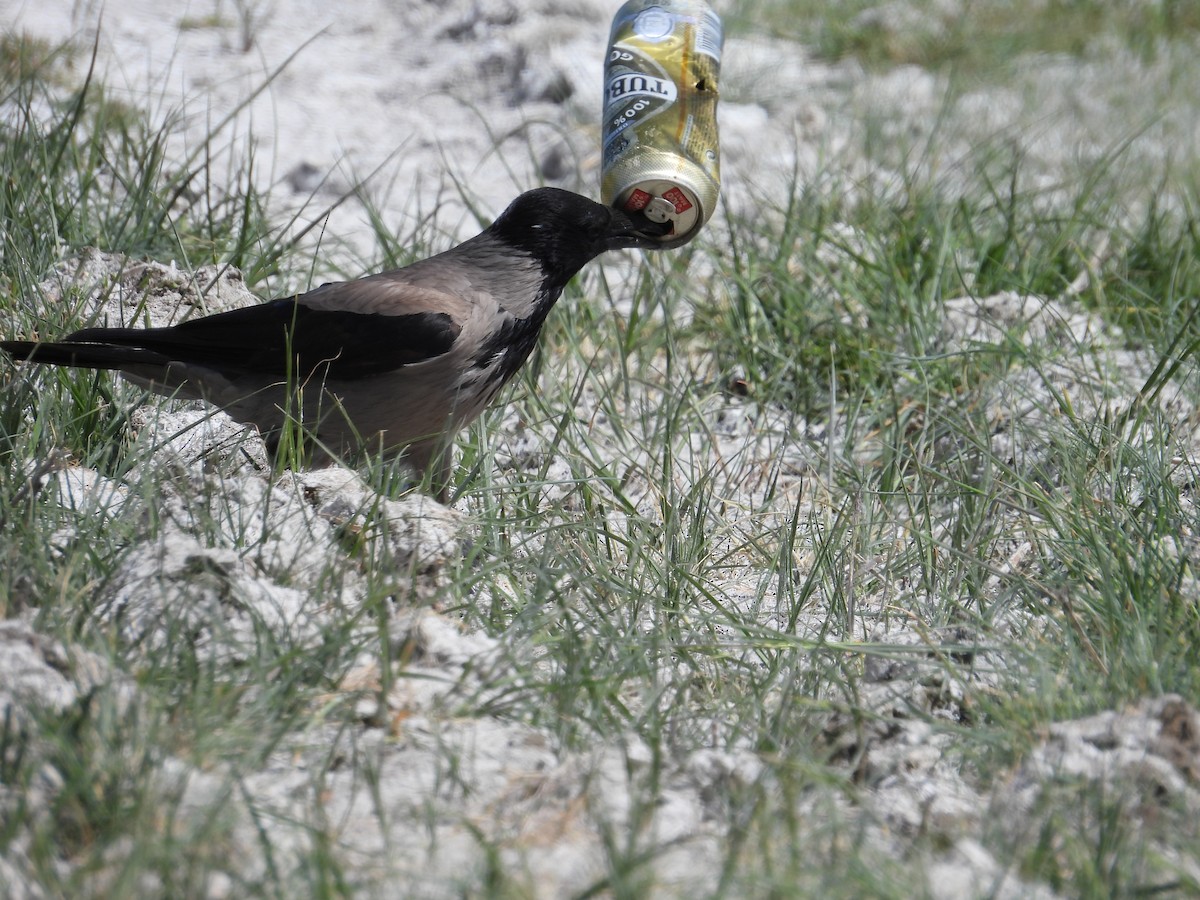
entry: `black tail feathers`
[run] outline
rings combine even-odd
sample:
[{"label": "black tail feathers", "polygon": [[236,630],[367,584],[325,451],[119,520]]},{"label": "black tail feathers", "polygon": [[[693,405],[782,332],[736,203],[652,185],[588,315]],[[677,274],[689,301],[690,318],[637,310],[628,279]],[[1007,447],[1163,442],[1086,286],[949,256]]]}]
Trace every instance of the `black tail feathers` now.
[{"label": "black tail feathers", "polygon": [[0,349],[17,360],[64,366],[119,370],[135,367],[156,366],[165,366],[171,362],[169,358],[157,352],[140,348],[97,343],[13,341],[0,341]]}]

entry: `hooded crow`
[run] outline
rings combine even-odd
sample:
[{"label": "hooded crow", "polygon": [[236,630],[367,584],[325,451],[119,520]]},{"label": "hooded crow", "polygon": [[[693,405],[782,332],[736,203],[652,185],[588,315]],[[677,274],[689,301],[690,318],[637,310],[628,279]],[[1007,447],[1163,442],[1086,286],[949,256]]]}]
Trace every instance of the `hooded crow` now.
[{"label": "hooded crow", "polygon": [[17,359],[49,364],[117,370],[127,379],[158,394],[207,401],[261,432],[272,455],[287,446],[285,436],[306,435],[305,459],[318,466],[358,450],[401,454],[418,475],[429,474],[440,499],[446,499],[450,480],[449,443],[461,428],[478,417],[531,354],[544,321],[569,280],[587,263],[608,249],[655,247],[670,223],[658,224],[561,189],[541,188],[521,194],[485,231],[452,249],[408,266],[352,281],[326,284],[303,294],[157,328],[85,328],[54,342],[0,341],[0,348]]}]

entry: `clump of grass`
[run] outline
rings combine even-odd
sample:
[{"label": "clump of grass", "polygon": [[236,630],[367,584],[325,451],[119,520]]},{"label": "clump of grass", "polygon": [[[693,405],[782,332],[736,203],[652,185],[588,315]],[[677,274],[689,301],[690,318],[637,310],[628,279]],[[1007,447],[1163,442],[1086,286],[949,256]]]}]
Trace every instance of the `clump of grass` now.
[{"label": "clump of grass", "polygon": [[0,278],[22,292],[61,258],[64,249],[91,245],[136,256],[182,258],[195,265],[231,258],[245,263],[246,249],[259,245],[266,234],[262,203],[248,179],[217,196],[209,160],[192,161],[181,167],[167,161],[165,143],[176,124],[152,124],[143,113],[108,97],[105,88],[94,79],[94,52],[82,83],[64,93],[57,81],[63,58],[74,58],[65,50],[25,67],[0,72],[0,101],[9,112],[0,133],[0,157],[7,175],[0,196],[0,212],[6,223],[8,236],[0,256]]},{"label": "clump of grass", "polygon": [[6,83],[11,84],[35,78],[63,78],[61,71],[76,51],[68,45],[54,47],[49,42],[21,34],[6,32],[0,36],[0,75]]},{"label": "clump of grass", "polygon": [[935,69],[951,67],[963,74],[977,76],[1003,70],[1014,58],[1030,54],[1066,54],[1085,57],[1097,43],[1115,37],[1144,58],[1154,59],[1165,45],[1181,41],[1200,30],[1200,12],[1191,4],[1175,2],[1149,3],[1109,3],[1102,0],[1063,0],[1012,2],[988,0],[950,5],[922,0],[893,3],[853,0],[832,6],[807,0],[760,0],[729,16],[735,28],[748,24],[799,40],[827,59],[853,57],[874,68],[913,64]]}]

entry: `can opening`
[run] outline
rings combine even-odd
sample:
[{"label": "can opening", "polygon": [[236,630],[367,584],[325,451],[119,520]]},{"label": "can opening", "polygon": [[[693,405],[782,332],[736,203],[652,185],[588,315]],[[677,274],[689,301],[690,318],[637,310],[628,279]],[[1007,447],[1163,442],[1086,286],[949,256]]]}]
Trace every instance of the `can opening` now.
[{"label": "can opening", "polygon": [[650,178],[632,185],[616,198],[615,206],[631,212],[639,211],[653,222],[671,224],[672,228],[659,239],[669,246],[676,245],[694,234],[701,224],[701,209],[695,192],[671,180]]},{"label": "can opening", "polygon": [[674,205],[662,197],[655,197],[645,208],[644,213],[650,220],[661,223],[669,220],[675,212]]}]

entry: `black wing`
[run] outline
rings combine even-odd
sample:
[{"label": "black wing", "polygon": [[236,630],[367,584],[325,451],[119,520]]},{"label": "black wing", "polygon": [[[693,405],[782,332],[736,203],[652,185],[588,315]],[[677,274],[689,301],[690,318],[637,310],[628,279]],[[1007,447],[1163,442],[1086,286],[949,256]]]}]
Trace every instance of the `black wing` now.
[{"label": "black wing", "polygon": [[320,368],[333,378],[366,378],[441,355],[449,350],[462,328],[447,313],[421,312],[398,315],[315,309],[293,299],[282,299],[184,322],[174,326],[148,329],[102,328],[83,329],[65,337],[58,345],[78,343],[128,347],[151,351],[171,360],[207,366],[220,371],[261,373],[281,377],[305,377]]}]

